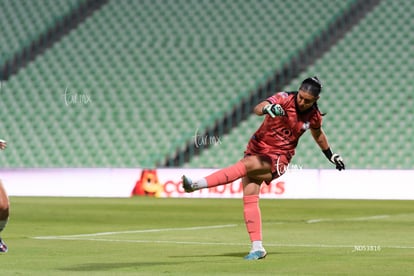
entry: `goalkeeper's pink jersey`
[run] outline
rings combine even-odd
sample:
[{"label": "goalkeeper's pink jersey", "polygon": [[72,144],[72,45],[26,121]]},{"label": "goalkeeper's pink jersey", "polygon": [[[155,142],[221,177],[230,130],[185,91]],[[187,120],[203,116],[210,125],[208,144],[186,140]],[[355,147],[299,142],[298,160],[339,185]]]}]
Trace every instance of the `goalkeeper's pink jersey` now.
[{"label": "goalkeeper's pink jersey", "polygon": [[309,128],[317,129],[321,127],[322,123],[322,115],[315,104],[308,110],[304,112],[300,112],[296,107],[296,100],[297,92],[280,92],[266,99],[270,104],[280,104],[285,111],[286,115],[273,118],[267,114],[261,125],[251,138],[247,146],[245,154],[260,154],[272,156],[273,155],[285,155],[289,159],[294,155],[296,146],[301,135]]}]

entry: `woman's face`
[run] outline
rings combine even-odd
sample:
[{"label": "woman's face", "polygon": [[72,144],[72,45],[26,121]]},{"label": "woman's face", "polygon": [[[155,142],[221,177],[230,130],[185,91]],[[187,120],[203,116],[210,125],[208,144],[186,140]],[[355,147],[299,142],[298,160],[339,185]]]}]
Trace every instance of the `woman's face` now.
[{"label": "woman's face", "polygon": [[316,97],[306,91],[300,89],[296,98],[297,107],[301,112],[305,111],[310,108],[311,108],[314,103],[319,99],[319,96]]}]

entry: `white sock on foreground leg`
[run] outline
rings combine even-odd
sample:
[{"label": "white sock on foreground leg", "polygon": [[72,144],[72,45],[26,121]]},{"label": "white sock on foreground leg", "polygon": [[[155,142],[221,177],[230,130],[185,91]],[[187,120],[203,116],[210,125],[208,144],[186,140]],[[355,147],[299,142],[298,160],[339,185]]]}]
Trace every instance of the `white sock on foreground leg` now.
[{"label": "white sock on foreground leg", "polygon": [[193,182],[192,187],[194,190],[198,190],[201,189],[206,188],[208,187],[207,182],[205,178],[202,178],[198,180]]},{"label": "white sock on foreground leg", "polygon": [[265,250],[262,244],[262,241],[254,241],[252,242],[252,246],[251,250],[252,252],[255,251],[265,251]]}]

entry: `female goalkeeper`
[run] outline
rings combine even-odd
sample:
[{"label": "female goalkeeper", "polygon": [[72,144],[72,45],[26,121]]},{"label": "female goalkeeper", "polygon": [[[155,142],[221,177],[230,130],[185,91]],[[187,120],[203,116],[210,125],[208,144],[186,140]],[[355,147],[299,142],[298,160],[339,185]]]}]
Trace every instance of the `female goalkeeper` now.
[{"label": "female goalkeeper", "polygon": [[301,84],[298,91],[290,92],[279,92],[256,105],[253,112],[258,116],[267,115],[261,125],[251,138],[244,153],[244,158],[231,166],[217,171],[200,180],[194,181],[184,175],[182,179],[183,187],[186,192],[191,192],[200,189],[213,187],[230,183],[242,177],[243,190],[244,220],[252,244],[250,253],[244,257],[248,260],[256,260],[264,258],[267,254],[262,244],[262,229],[261,214],[259,206],[259,199],[260,185],[264,182],[268,185],[272,180],[281,176],[286,170],[290,161],[294,154],[299,138],[309,128],[315,141],[329,161],[333,163],[339,171],[346,168],[340,155],[332,152],[326,136],[322,128],[322,115],[319,110],[317,104],[322,87],[321,83],[317,77],[311,77],[304,80]]}]

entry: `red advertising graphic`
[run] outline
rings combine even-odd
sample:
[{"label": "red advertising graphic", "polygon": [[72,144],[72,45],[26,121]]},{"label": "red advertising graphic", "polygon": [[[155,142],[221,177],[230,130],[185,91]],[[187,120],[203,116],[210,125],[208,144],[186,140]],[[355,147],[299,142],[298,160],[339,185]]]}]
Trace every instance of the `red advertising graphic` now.
[{"label": "red advertising graphic", "polygon": [[[217,197],[238,198],[243,196],[243,189],[242,184],[240,180],[227,184],[211,188],[199,190],[189,194],[184,193],[184,191],[181,186],[181,181],[168,180],[163,183],[164,190],[163,191],[165,197],[179,197],[185,195],[192,197]],[[282,195],[285,191],[285,182],[281,181],[274,181],[268,185],[264,184],[261,187],[260,194],[272,197],[276,197]]]},{"label": "red advertising graphic", "polygon": [[158,179],[157,170],[153,169],[143,169],[141,173],[141,177],[140,178],[136,183],[131,195],[134,196],[146,196],[161,197],[164,188],[162,184],[160,183]]},{"label": "red advertising graphic", "polygon": [[[199,190],[192,193],[185,193],[182,187],[181,178],[176,176],[179,175],[170,170],[142,169],[140,178],[136,183],[131,195],[136,196],[170,197],[202,197],[221,198],[219,197],[228,198],[238,198],[243,196],[243,188],[241,180],[211,188]],[[283,195],[285,191],[285,181],[274,181],[268,185],[262,184],[260,194],[266,197],[279,197]],[[206,173],[202,172],[200,174],[204,175]]]}]

